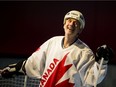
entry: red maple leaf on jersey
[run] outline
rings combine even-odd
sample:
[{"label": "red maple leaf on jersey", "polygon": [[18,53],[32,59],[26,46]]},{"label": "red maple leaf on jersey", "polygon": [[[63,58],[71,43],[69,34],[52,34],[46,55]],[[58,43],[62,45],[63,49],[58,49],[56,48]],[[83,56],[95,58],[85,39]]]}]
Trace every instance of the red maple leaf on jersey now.
[{"label": "red maple leaf on jersey", "polygon": [[[60,61],[58,65],[57,65],[55,69],[51,75],[48,79],[44,87],[65,87],[63,86],[68,87],[73,87],[74,85],[74,83],[70,83],[69,80],[70,79],[67,79],[57,84],[57,83],[62,77],[65,73],[72,65],[73,64],[71,64],[64,66],[65,61],[67,57],[68,53],[63,57],[62,61]],[[41,85],[39,86],[41,87]]]}]

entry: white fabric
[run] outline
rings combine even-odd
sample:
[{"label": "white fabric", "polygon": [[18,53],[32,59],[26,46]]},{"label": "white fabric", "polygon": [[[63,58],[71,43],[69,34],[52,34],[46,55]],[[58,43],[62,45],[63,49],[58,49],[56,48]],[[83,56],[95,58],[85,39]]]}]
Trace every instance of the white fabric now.
[{"label": "white fabric", "polygon": [[[94,84],[99,65],[96,61],[95,63],[94,55],[91,49],[84,43],[80,40],[79,39],[73,44],[69,47],[64,49],[62,47],[63,36],[57,36],[50,39],[40,46],[40,48],[29,57],[27,61],[25,66],[27,75],[31,77],[34,77],[41,78],[40,87],[62,87],[60,86],[67,87],[92,87]],[[100,77],[98,79],[98,83],[100,83],[104,78],[106,74],[107,69],[107,65],[103,65],[100,73]],[[65,84],[67,85],[64,85]]]}]

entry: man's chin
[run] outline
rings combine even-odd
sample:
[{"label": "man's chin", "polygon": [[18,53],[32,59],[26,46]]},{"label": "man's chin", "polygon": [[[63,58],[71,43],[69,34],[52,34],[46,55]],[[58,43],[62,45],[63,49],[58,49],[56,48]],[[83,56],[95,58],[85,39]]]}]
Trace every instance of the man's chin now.
[{"label": "man's chin", "polygon": [[67,34],[68,35],[72,35],[74,33],[72,31],[68,31]]}]

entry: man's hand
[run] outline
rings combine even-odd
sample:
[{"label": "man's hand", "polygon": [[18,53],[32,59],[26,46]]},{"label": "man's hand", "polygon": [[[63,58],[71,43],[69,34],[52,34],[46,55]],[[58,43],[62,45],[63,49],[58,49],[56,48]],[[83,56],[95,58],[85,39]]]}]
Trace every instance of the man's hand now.
[{"label": "man's hand", "polygon": [[106,45],[103,45],[99,47],[98,46],[96,54],[95,57],[96,55],[95,59],[98,63],[99,60],[101,60],[101,58],[104,58],[104,62],[108,63],[109,59],[111,59],[113,56],[113,52],[111,48]]},{"label": "man's hand", "polygon": [[26,74],[25,71],[25,67],[24,69],[26,61],[25,59],[25,61],[23,60],[21,61],[20,61],[17,63],[8,65],[8,66],[3,69],[0,70],[0,73],[2,77],[7,78],[13,77],[14,75],[25,74]]},{"label": "man's hand", "polygon": [[0,70],[0,75],[5,78],[11,78],[12,77],[15,72],[16,74],[16,70],[15,67],[10,67],[9,66],[5,67],[5,68]]}]

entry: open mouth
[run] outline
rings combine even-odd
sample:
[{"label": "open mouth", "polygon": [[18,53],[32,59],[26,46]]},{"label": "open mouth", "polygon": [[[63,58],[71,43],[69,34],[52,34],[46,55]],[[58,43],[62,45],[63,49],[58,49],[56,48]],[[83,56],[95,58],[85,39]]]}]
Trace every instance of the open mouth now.
[{"label": "open mouth", "polygon": [[74,26],[73,25],[69,25],[68,28],[68,29],[73,30],[74,28]]},{"label": "open mouth", "polygon": [[74,31],[74,28],[72,27],[68,27],[68,30],[73,31]]}]

